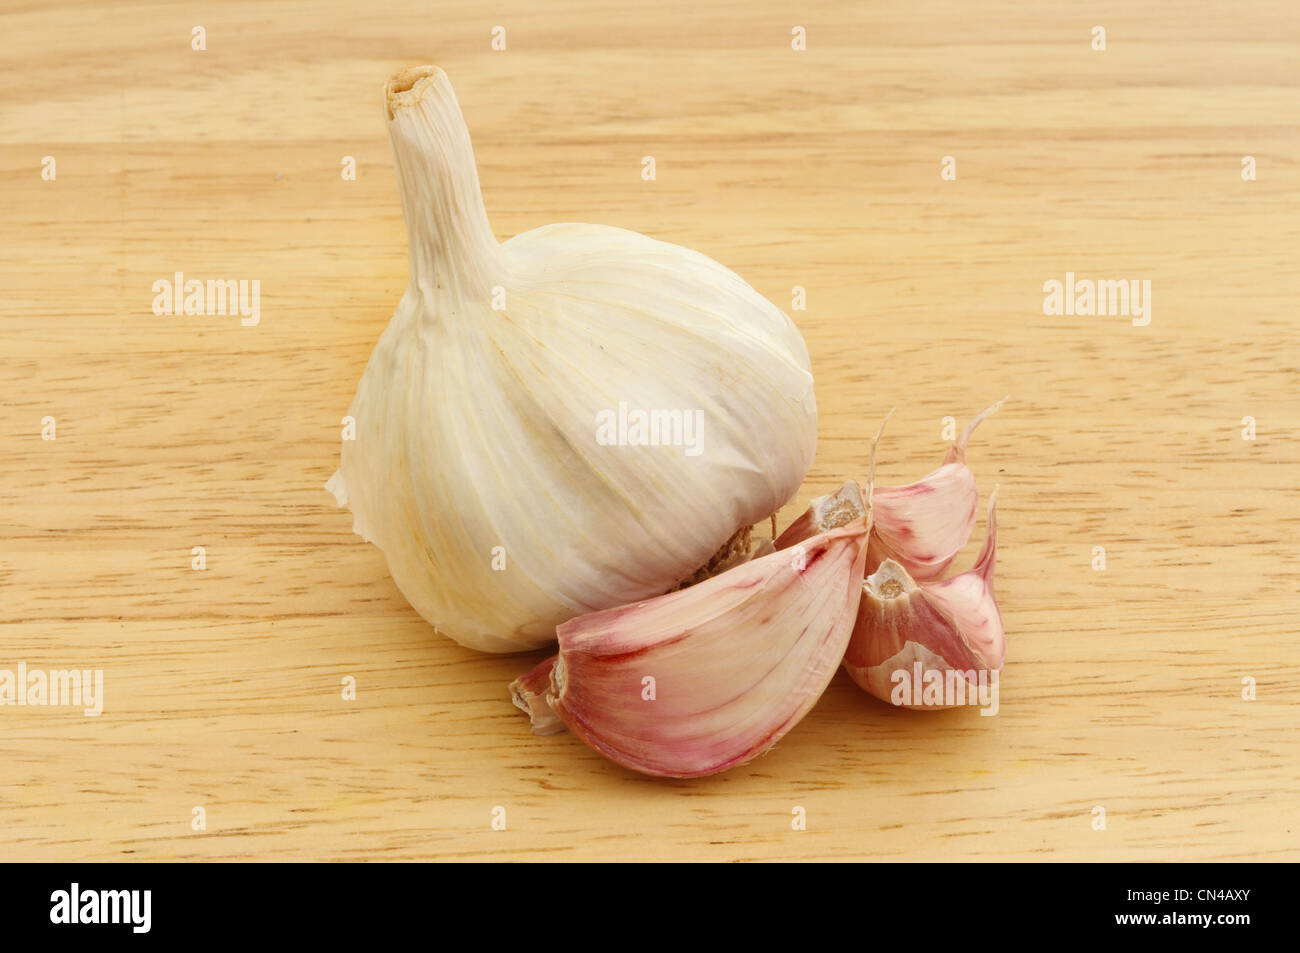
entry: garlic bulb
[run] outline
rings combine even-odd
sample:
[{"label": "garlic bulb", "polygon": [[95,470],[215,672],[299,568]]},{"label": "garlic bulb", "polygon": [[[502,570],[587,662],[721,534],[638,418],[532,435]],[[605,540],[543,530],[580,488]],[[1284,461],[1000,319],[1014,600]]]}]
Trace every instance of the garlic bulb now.
[{"label": "garlic bulb", "polygon": [[341,468],[327,486],[354,511],[354,531],[383,549],[392,576],[413,607],[438,630],[473,648],[496,652],[536,648],[553,640],[558,622],[662,593],[690,576],[740,529],[767,517],[796,494],[816,449],[816,409],[808,353],[790,318],[728,269],[701,254],[617,228],[575,224],[547,225],[498,244],[488,224],[467,129],[446,74],[432,66],[399,72],[386,86],[389,129],[410,245],[410,284],[369,360],[349,412],[356,422],[356,440],[343,443]]}]

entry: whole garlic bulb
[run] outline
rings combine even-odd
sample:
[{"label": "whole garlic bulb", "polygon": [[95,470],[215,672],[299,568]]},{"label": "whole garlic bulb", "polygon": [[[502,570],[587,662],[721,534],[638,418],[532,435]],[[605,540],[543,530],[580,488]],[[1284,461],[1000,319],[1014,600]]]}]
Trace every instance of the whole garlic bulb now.
[{"label": "whole garlic bulb", "polygon": [[[469,136],[451,86],[442,69],[421,66],[395,75],[386,86],[389,128],[410,244],[410,283],[368,363],[349,412],[356,422],[356,440],[343,442],[341,467],[327,486],[354,511],[354,531],[383,549],[394,580],[414,608],[441,632],[472,648],[505,653],[552,643],[556,625],[581,614],[664,593],[707,561],[738,530],[765,518],[795,495],[816,451],[816,408],[807,349],[789,318],[727,268],[693,251],[613,227],[551,224],[498,244],[487,221]],[[653,446],[644,431],[610,421],[643,421],[634,412],[673,412],[700,425],[692,448],[667,424]]]}]

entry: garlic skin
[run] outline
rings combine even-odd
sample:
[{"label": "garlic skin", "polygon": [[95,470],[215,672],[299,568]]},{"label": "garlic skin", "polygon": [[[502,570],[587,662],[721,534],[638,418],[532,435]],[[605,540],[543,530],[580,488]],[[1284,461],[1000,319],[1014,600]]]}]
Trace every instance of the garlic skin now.
[{"label": "garlic skin", "polygon": [[[993,587],[997,535],[995,490],[989,499],[987,539],[973,569],[942,581],[917,582],[896,560],[887,559],[865,580],[855,629],[844,659],[844,668],[858,685],[882,701],[894,703],[895,672],[921,672],[940,671],[946,680],[951,671],[968,682],[982,670],[999,672],[1005,660],[1005,634]],[[910,707],[941,708],[945,705],[905,706]]]},{"label": "garlic skin", "polygon": [[1005,397],[972,419],[946,454],[941,466],[917,482],[902,487],[874,487],[872,495],[874,529],[870,543],[868,565],[875,566],[891,558],[902,565],[914,580],[928,580],[938,578],[969,539],[974,526],[978,504],[978,492],[974,476],[965,459],[966,447],[976,427],[1005,403]]},{"label": "garlic skin", "polygon": [[[446,74],[433,66],[399,72],[386,87],[390,133],[410,245],[410,283],[372,354],[348,413],[356,420],[356,440],[343,442],[341,467],[326,486],[353,511],[355,532],[379,546],[404,597],[438,630],[470,648],[503,653],[541,647],[555,640],[555,625],[576,616],[663,593],[695,572],[740,528],[765,519],[795,495],[815,455],[817,415],[808,352],[791,320],[730,270],[696,252],[617,228],[555,223],[497,243],[487,220],[467,128]],[[699,412],[698,454],[678,445],[603,445],[598,438],[598,415],[621,409]]]},{"label": "garlic skin", "polygon": [[552,710],[545,697],[550,688],[551,673],[558,656],[551,656],[523,675],[514,680],[510,686],[511,697],[515,706],[529,715],[533,733],[539,735],[548,735],[563,732],[566,726]]},{"label": "garlic skin", "polygon": [[864,519],[746,563],[689,588],[641,603],[587,615],[558,627],[560,653],[553,669],[549,705],[574,734],[607,758],[643,774],[680,778],[707,776],[745,763],[769,749],[807,713],[836,673],[855,623],[865,567],[867,525]]}]

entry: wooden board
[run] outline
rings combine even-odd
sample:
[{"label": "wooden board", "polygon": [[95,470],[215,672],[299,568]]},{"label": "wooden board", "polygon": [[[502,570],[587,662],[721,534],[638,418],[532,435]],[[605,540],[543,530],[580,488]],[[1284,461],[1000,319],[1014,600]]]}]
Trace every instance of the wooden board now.
[{"label": "wooden board", "polygon": [[[235,2],[209,6],[89,1],[55,5],[11,1],[0,12],[0,167],[3,358],[0,409],[0,667],[103,669],[105,710],[97,719],[66,708],[0,707],[0,818],[6,859],[730,859],[799,858],[1300,859],[1297,426],[1300,18],[1285,4],[932,2],[902,4],[494,3]],[[500,237],[563,219],[615,224],[696,248],[732,267],[788,310],[794,285],[807,288],[807,311],[792,311],[811,348],[821,410],[821,445],[802,502],[864,470],[868,437],[896,405],[879,471],[886,484],[918,478],[942,456],[941,418],[964,418],[1008,392],[1013,400],[980,430],[970,453],[983,493],[1000,484],[998,590],[1010,643],[998,717],[891,710],[838,676],[814,711],[767,757],[716,778],[676,784],[629,775],[567,736],[535,738],[507,699],[506,684],[536,657],[481,657],[433,635],[321,487],[337,465],[340,422],[368,354],[406,283],[405,241],[379,92],[391,71],[430,61],[449,71],[475,140],[486,203]],[[260,321],[153,315],[153,282],[176,273],[261,280]],[[1151,280],[1151,317],[1044,315],[1044,282],[1078,277]],[[656,156],[657,180],[642,181],[642,156]],[[206,571],[191,570],[192,547],[206,547]],[[807,50],[791,49],[792,27],[806,27]],[[1106,27],[1107,50],[1092,50],[1094,25]],[[1256,157],[1257,180],[1242,179],[1243,156]],[[356,701],[341,699],[343,677],[357,679]],[[490,49],[496,25],[506,27],[506,51]]]}]

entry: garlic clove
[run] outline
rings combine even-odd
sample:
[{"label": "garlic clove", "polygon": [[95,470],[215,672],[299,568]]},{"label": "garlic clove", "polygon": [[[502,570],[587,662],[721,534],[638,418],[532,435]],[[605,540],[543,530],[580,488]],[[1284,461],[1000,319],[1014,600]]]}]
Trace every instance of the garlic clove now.
[{"label": "garlic clove", "polygon": [[904,567],[914,580],[927,580],[939,577],[959,550],[966,545],[974,526],[978,501],[978,491],[973,473],[966,464],[965,453],[968,442],[976,427],[1005,403],[1005,397],[972,419],[947,453],[941,466],[917,482],[901,487],[875,487],[872,495],[873,531],[869,547],[868,566],[876,566],[886,559],[892,559]]},{"label": "garlic clove", "polygon": [[[565,731],[566,727],[544,698],[550,687],[550,674],[558,656],[551,656],[511,683],[510,690],[514,705],[529,716],[533,732],[539,735],[548,735]],[[737,533],[736,546],[724,548],[710,565],[701,571],[697,579],[688,580],[676,588],[683,589],[742,564],[770,554],[775,551],[773,539],[767,538],[751,542],[748,527],[743,534]]]},{"label": "garlic clove", "polygon": [[973,473],[963,464],[951,463],[942,466],[916,483],[902,487],[877,487],[873,499],[877,527],[873,532],[869,548],[869,565],[877,565],[887,559],[901,563],[916,579],[929,579],[939,577],[955,555],[968,541],[974,522],[978,493]]},{"label": "garlic clove", "polygon": [[545,697],[550,687],[550,678],[557,656],[551,656],[523,675],[515,679],[509,687],[514,705],[529,715],[533,733],[539,735],[548,735],[563,732],[566,726],[552,710]]},{"label": "garlic clove", "polygon": [[[910,678],[937,671],[945,684],[952,677],[963,679],[973,687],[982,671],[998,672],[1005,661],[1005,635],[993,588],[997,533],[996,488],[989,501],[987,538],[973,569],[940,582],[917,582],[899,562],[888,558],[864,581],[855,629],[844,659],[844,668],[858,685],[880,700],[898,703],[897,686],[903,679],[895,674],[903,671]],[[908,707],[949,707],[945,703],[920,706],[904,703]]]},{"label": "garlic clove", "polygon": [[855,621],[865,567],[866,520],[861,520],[749,562],[686,589],[643,602],[574,619],[558,627],[560,653],[551,675],[550,705],[573,733],[609,759],[644,774],[682,778],[706,776],[744,763],[768,750],[806,714],[831,680],[841,660]]}]

